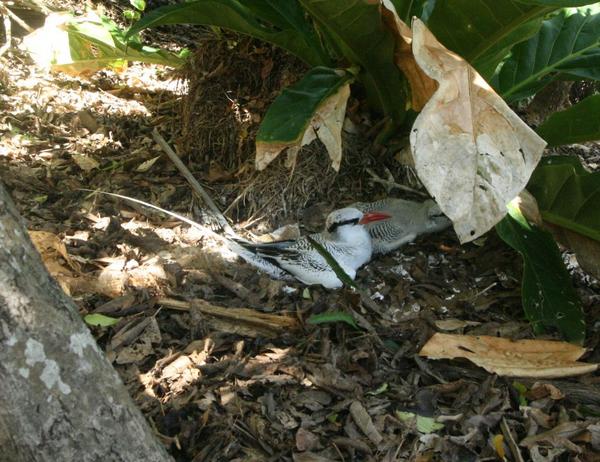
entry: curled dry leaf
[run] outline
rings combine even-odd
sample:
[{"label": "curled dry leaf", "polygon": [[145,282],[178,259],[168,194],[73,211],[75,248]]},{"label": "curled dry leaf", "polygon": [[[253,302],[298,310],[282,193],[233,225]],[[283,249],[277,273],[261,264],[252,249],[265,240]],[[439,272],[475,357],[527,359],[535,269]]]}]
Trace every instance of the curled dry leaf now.
[{"label": "curled dry leaf", "polygon": [[483,234],[503,218],[506,213],[506,204],[522,191],[541,156],[546,143],[518,117],[477,72],[463,59],[443,46],[419,19],[414,18],[412,27],[413,37],[412,48],[416,61],[428,76],[436,80],[440,85],[416,119],[410,135],[410,143],[418,176],[444,212],[452,221],[461,242],[468,242]]},{"label": "curled dry leaf", "polygon": [[543,227],[543,221],[541,213],[538,206],[537,201],[533,195],[526,190],[523,190],[513,201],[514,203],[519,209],[523,215],[529,222],[534,224],[540,227]]},{"label": "curled dry leaf", "polygon": [[586,352],[584,348],[565,342],[542,340],[522,340],[514,341],[509,339],[489,336],[469,336],[435,333],[418,354],[433,359],[445,359],[466,358],[489,372],[504,376],[547,378],[565,377],[584,374],[595,371],[599,365],[580,362],[576,361]]},{"label": "curled dry leaf", "polygon": [[344,84],[336,92],[323,101],[312,117],[301,139],[293,142],[269,143],[257,141],[256,146],[256,170],[262,170],[283,151],[287,149],[291,165],[295,164],[296,156],[301,147],[310,143],[317,138],[325,145],[332,163],[332,167],[339,172],[342,155],[342,147],[341,132],[344,120],[347,101],[350,94],[350,84]]},{"label": "curled dry leaf", "polygon": [[80,153],[74,153],[71,155],[73,160],[79,168],[86,172],[88,172],[100,166],[99,162],[92,157],[88,155]]},{"label": "curled dry leaf", "polygon": [[582,422],[565,422],[548,431],[536,435],[532,435],[525,438],[519,443],[520,446],[527,447],[531,447],[546,441],[556,447],[565,447],[565,443],[569,440],[586,431],[587,428],[593,424],[589,421],[584,421]]},{"label": "curled dry leaf", "polygon": [[577,262],[583,270],[593,275],[596,279],[600,279],[600,242],[589,237],[563,227],[548,222],[544,222],[545,227],[550,231],[559,243],[572,250],[575,254]]},{"label": "curled dry leaf", "polygon": [[71,259],[63,242],[58,236],[50,232],[30,230],[29,235],[35,247],[40,254],[45,265],[49,268],[49,272],[54,275],[52,268],[60,269],[63,266],[63,273],[67,274],[71,274],[58,259],[62,258],[66,264],[75,272],[79,272],[79,265]]},{"label": "curled dry leaf", "polygon": [[412,108],[416,111],[421,111],[424,106],[438,87],[438,83],[423,72],[423,71],[416,61],[412,51],[412,32],[409,26],[404,23],[399,17],[391,0],[383,0],[382,14],[385,22],[396,38],[396,47],[394,54],[396,64],[403,72],[409,82],[411,89],[411,102]]},{"label": "curled dry leaf", "polygon": [[95,284],[91,279],[80,273],[80,268],[77,262],[70,257],[64,244],[60,238],[54,234],[44,231],[38,231],[30,230],[29,233],[32,242],[39,253],[46,268],[52,277],[56,279],[63,291],[69,295],[73,295],[89,291],[93,291]]}]

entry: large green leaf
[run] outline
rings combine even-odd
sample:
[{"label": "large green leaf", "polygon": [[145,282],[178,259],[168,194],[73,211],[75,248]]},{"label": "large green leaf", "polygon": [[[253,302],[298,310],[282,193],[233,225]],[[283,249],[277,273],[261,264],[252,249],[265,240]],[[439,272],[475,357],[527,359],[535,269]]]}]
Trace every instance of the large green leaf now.
[{"label": "large green leaf", "polygon": [[312,69],[299,81],[284,90],[270,106],[261,124],[256,138],[257,142],[296,142],[301,139],[318,107],[330,96],[351,79],[352,75],[344,71],[323,67],[317,67]]},{"label": "large green leaf", "polygon": [[595,6],[563,10],[544,22],[538,33],[529,40],[514,47],[510,56],[500,67],[491,83],[507,101],[514,101],[532,95],[562,73],[585,78],[598,78],[600,71],[598,67],[600,60],[600,7],[597,3]]},{"label": "large green leaf", "polygon": [[[338,169],[341,157],[341,131],[347,98],[349,94],[348,82],[354,77],[349,72],[323,67],[314,67],[302,79],[284,90],[270,106],[260,126],[256,139],[257,156],[256,163],[259,170],[264,168],[285,149],[292,148],[297,151],[301,146],[310,142],[318,135],[324,143],[334,163],[334,168]],[[318,124],[311,124],[318,116]]]},{"label": "large green leaf", "polygon": [[218,26],[257,38],[277,45],[291,52],[311,65],[329,65],[329,59],[315,33],[310,28],[297,4],[297,0],[287,0],[283,2],[251,0],[246,1],[230,0],[198,0],[154,9],[142,17],[129,31],[129,35],[133,35],[146,28],[172,24],[196,24]]},{"label": "large green leaf", "polygon": [[172,53],[154,48],[144,46],[138,41],[134,41],[129,44],[125,40],[123,31],[111,20],[90,11],[83,16],[75,16],[69,13],[53,13],[47,18],[44,26],[25,37],[23,44],[38,65],[73,74],[88,74],[104,68],[123,69],[129,60],[167,65],[177,67],[183,64],[184,60]]},{"label": "large green leaf", "polygon": [[495,228],[502,239],[521,254],[524,264],[522,286],[522,301],[525,314],[532,324],[535,333],[541,333],[545,327],[555,327],[569,342],[582,343],[585,336],[585,327],[581,302],[571,283],[571,278],[564,265],[557,245],[549,232],[528,223],[517,207],[510,205],[508,215]]},{"label": "large green leaf", "polygon": [[384,22],[380,10],[380,3],[368,0],[299,0],[302,5],[315,20],[331,43],[342,55],[354,65],[359,66],[360,70],[357,77],[366,88],[368,98],[370,103],[390,118],[390,126],[401,124],[405,116],[406,94],[406,84],[401,72],[394,62],[395,38]]},{"label": "large green leaf", "polygon": [[548,146],[555,146],[565,144],[578,143],[589,141],[600,140],[600,95],[593,95],[586,98],[577,104],[565,110],[551,114],[549,118],[536,129],[537,133],[548,142]]},{"label": "large green leaf", "polygon": [[548,222],[586,236],[600,242],[600,178],[600,172],[591,173],[584,169],[576,158],[569,156],[553,156],[544,158],[533,173],[527,188],[536,199],[543,219]]},{"label": "large green leaf", "polygon": [[390,0],[394,6],[401,20],[407,24],[411,23],[413,17],[417,17],[424,22],[427,22],[434,9],[437,0]]},{"label": "large green leaf", "polygon": [[498,64],[508,53],[515,44],[526,40],[538,31],[545,14],[557,8],[552,6],[528,5],[512,0],[438,0],[426,25],[445,46],[463,57],[468,61],[486,78],[490,78],[495,70]]}]

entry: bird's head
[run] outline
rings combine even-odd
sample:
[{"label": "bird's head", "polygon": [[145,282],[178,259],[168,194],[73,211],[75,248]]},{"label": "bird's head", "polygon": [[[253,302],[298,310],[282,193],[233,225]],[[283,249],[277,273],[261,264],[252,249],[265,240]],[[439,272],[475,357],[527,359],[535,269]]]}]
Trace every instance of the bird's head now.
[{"label": "bird's head", "polygon": [[334,233],[376,221],[387,219],[391,217],[391,215],[385,213],[374,211],[364,213],[355,208],[344,208],[342,209],[335,210],[328,215],[326,222],[326,230],[330,233]]}]

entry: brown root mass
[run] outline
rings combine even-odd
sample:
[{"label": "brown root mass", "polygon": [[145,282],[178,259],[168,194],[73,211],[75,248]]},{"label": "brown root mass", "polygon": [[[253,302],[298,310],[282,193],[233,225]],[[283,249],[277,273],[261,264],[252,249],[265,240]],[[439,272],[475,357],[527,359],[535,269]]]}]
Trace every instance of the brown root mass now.
[{"label": "brown root mass", "polygon": [[307,70],[306,65],[282,50],[258,41],[229,34],[209,35],[203,38],[186,72],[189,82],[189,90],[184,100],[182,114],[182,133],[177,145],[180,153],[186,156],[193,171],[211,185],[225,201],[228,215],[235,221],[267,217],[271,224],[278,218],[288,217],[296,219],[303,208],[326,197],[331,204],[358,199],[364,191],[364,168],[374,163],[374,157],[370,154],[371,146],[365,136],[345,133],[345,153],[340,175],[333,170],[324,147],[317,140],[300,152],[296,166],[290,169],[285,164],[286,156],[284,152],[265,171],[259,172],[254,169],[255,138],[261,119],[281,90],[297,81]]}]

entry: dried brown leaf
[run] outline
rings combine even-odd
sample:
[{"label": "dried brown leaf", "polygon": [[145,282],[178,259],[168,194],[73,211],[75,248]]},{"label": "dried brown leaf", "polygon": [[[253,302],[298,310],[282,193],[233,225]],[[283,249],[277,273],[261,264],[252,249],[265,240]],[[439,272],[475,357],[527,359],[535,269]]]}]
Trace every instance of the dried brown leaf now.
[{"label": "dried brown leaf", "polygon": [[443,46],[419,19],[415,18],[412,25],[413,38],[412,47],[416,61],[426,74],[438,82],[439,87],[417,117],[411,131],[410,142],[417,172],[421,180],[442,210],[452,221],[461,242],[468,242],[482,235],[506,215],[506,205],[524,189],[533,170],[540,159],[546,143],[520,119],[469,63]]},{"label": "dried brown leaf", "polygon": [[354,401],[350,406],[350,412],[355,423],[361,430],[373,443],[377,445],[384,439],[376,428],[370,416],[362,404],[358,401]]},{"label": "dried brown leaf", "polygon": [[272,143],[256,142],[256,170],[264,170],[270,162],[276,158],[283,150],[287,148],[291,166],[295,163],[296,156],[301,147],[310,143],[317,138],[325,145],[335,170],[339,171],[342,155],[342,145],[341,134],[345,113],[347,101],[350,94],[350,84],[345,84],[335,93],[330,96],[322,103],[314,114],[300,142],[288,143]]},{"label": "dried brown leaf", "polygon": [[557,426],[550,430],[536,435],[529,436],[523,439],[519,444],[524,447],[531,447],[542,442],[548,442],[557,447],[564,447],[568,440],[584,432],[591,423],[592,422],[566,422]]},{"label": "dried brown leaf", "polygon": [[303,451],[312,450],[318,448],[319,444],[319,438],[318,436],[302,427],[300,427],[296,433],[295,441],[296,447],[299,451]]},{"label": "dried brown leaf", "polygon": [[435,333],[418,354],[433,359],[446,359],[465,358],[492,373],[505,376],[549,378],[575,376],[595,371],[599,365],[580,362],[576,361],[587,351],[579,346],[564,342],[541,340],[520,340],[514,341],[509,339],[487,336],[470,336]]},{"label": "dried brown leaf", "polygon": [[409,82],[411,89],[411,102],[412,108],[416,111],[421,111],[424,106],[438,88],[437,82],[428,76],[417,63],[413,54],[412,47],[412,32],[409,26],[404,23],[399,17],[391,0],[383,0],[382,14],[385,22],[396,38],[396,47],[394,54],[396,64],[403,72]]},{"label": "dried brown leaf", "polygon": [[527,190],[523,190],[515,200],[514,200],[517,206],[523,215],[528,221],[537,225],[538,226],[543,226],[543,222],[542,218],[541,213],[538,207],[537,201],[534,196],[530,194]]},{"label": "dried brown leaf", "polygon": [[575,254],[578,263],[582,269],[600,280],[600,243],[595,240],[571,230],[546,222],[544,224],[561,244],[571,249]]}]

